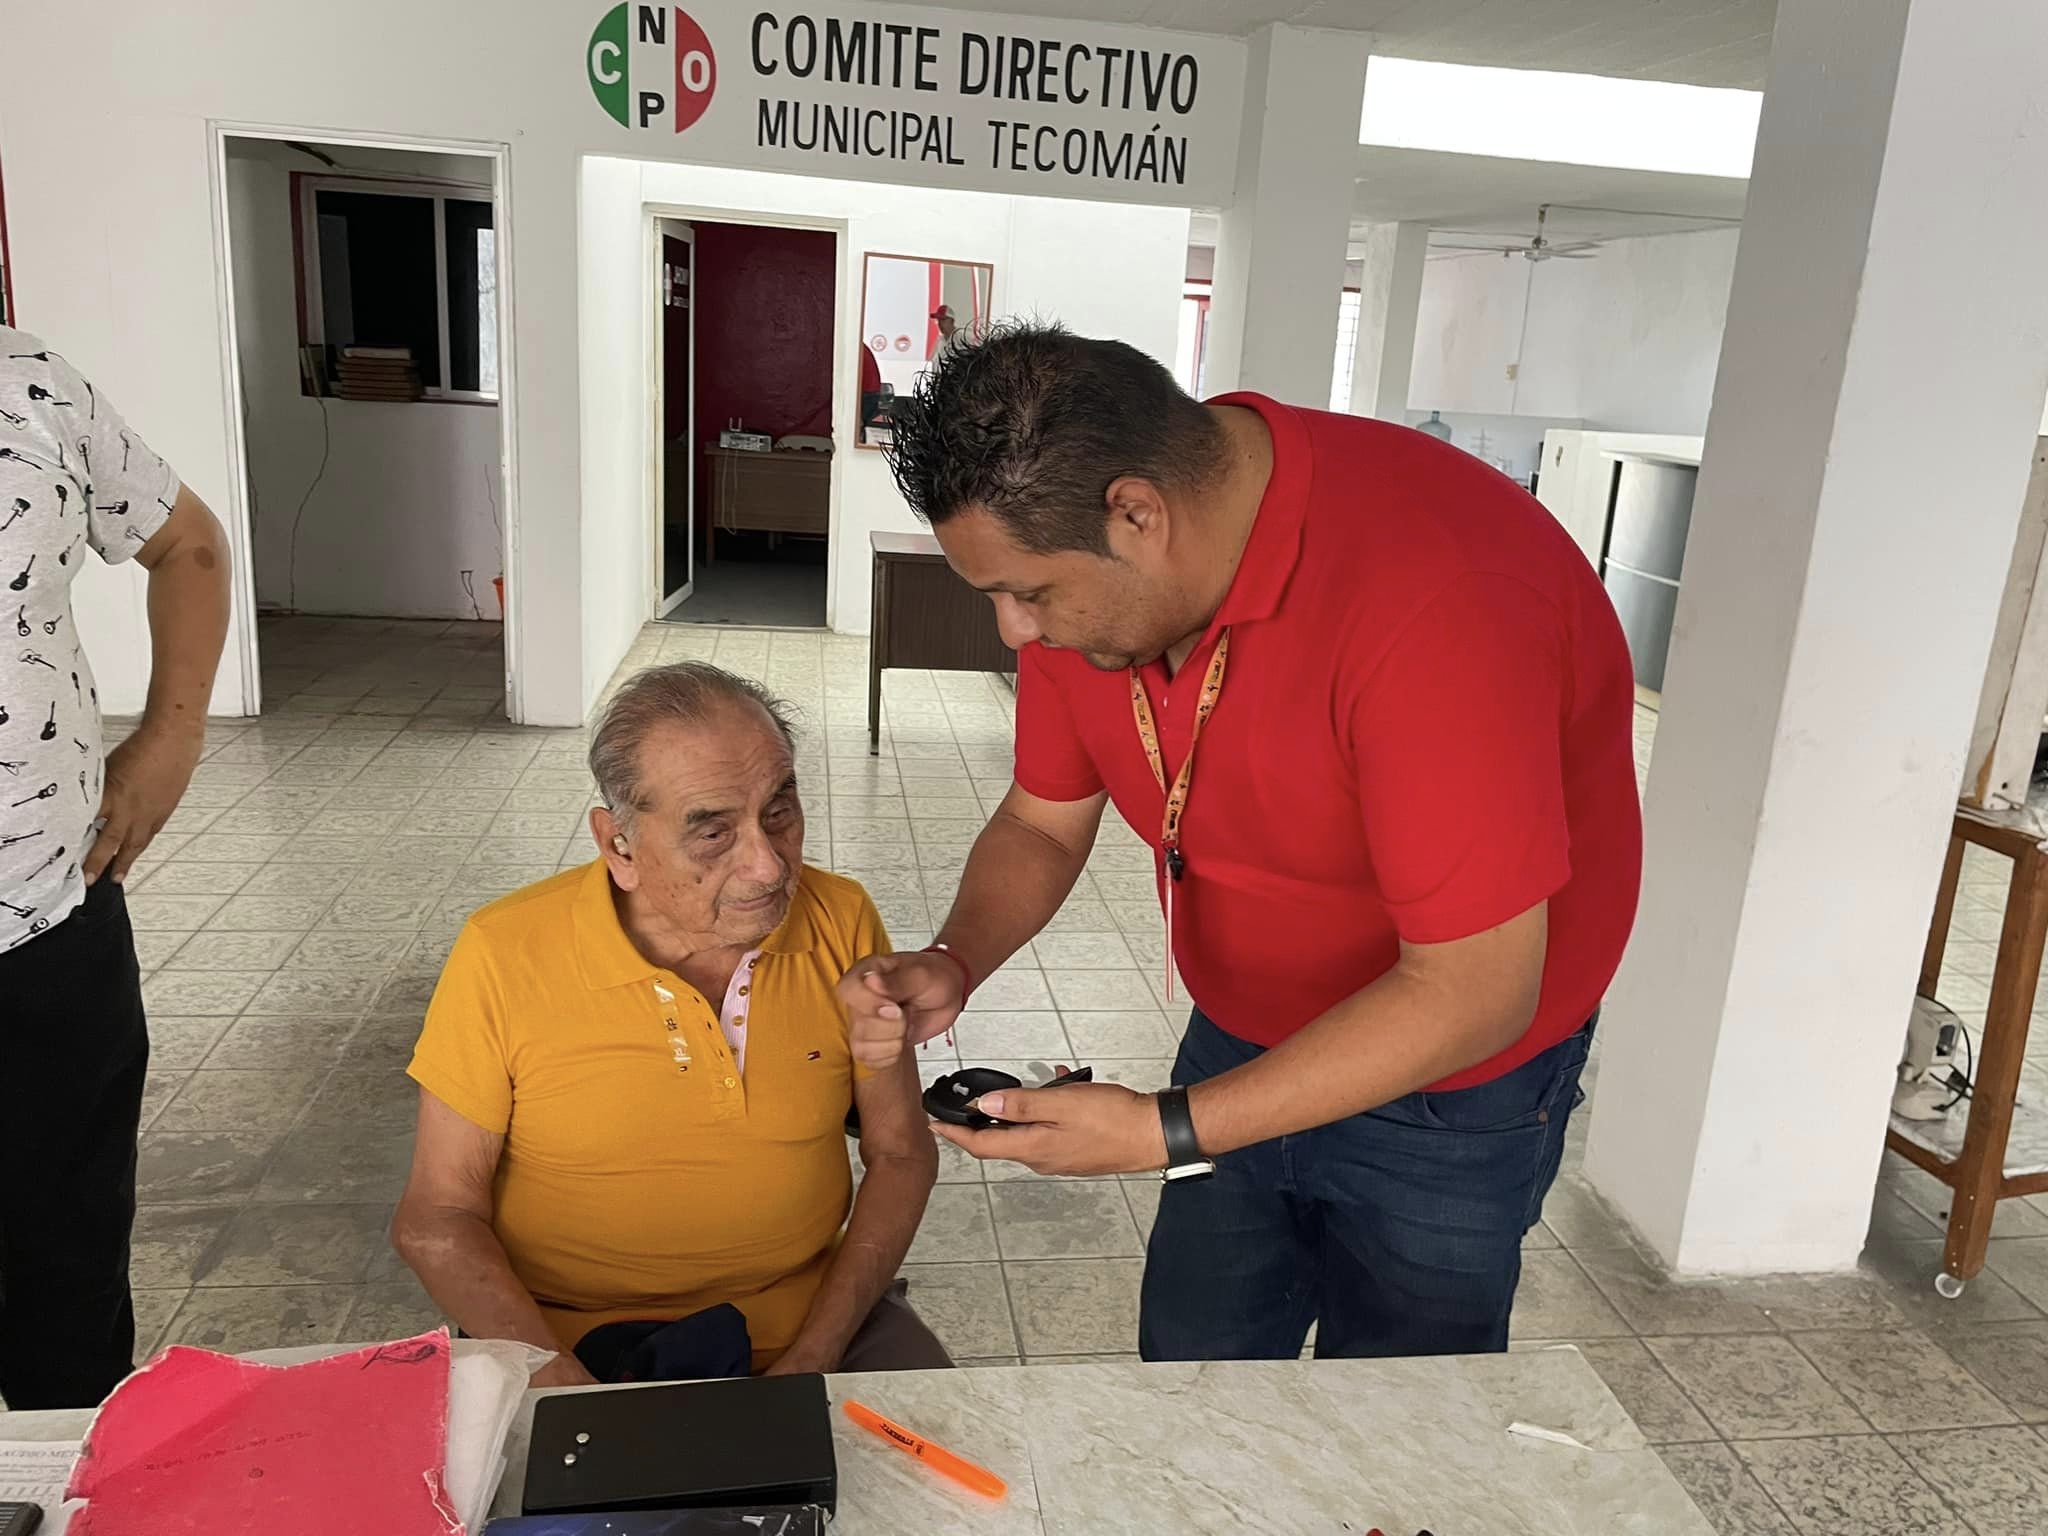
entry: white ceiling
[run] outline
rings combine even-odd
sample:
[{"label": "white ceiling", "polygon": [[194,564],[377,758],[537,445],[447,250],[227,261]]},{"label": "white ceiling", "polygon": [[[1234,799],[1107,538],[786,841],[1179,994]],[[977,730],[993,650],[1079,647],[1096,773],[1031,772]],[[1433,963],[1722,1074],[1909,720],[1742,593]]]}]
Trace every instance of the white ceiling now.
[{"label": "white ceiling", "polygon": [[1764,86],[1776,0],[909,0],[956,10],[1072,18],[1229,35],[1243,35],[1271,22],[1375,33],[1375,50],[1385,55],[1465,64],[1540,69],[1754,89]]},{"label": "white ceiling", "polygon": [[[1742,218],[1748,188],[1745,180],[1472,156],[1431,151],[1361,145],[1353,221],[1354,235],[1373,224],[1418,220],[1432,225],[1434,245],[1529,239],[1539,205],[1552,205],[1546,232],[1557,243],[1691,232]],[[1216,216],[1196,212],[1189,237],[1196,246],[1216,243]]]},{"label": "white ceiling", "polygon": [[1412,220],[1429,222],[1433,227],[1529,236],[1539,204],[1576,205],[1556,207],[1548,222],[1553,239],[1607,238],[1677,232],[1743,216],[1747,180],[1451,154],[1361,145],[1353,226]]},{"label": "white ceiling", "polygon": [[[958,10],[1081,19],[1237,36],[1274,22],[1374,33],[1374,52],[1389,56],[1476,65],[1529,68],[1754,89],[1764,85],[1777,0],[909,0]],[[1353,226],[1408,220],[1526,239],[1540,204],[1622,210],[1621,214],[1581,213],[1559,206],[1549,222],[1558,238],[1601,239],[1711,227],[1714,219],[1740,219],[1748,183],[1740,180],[1361,146]],[[1214,218],[1196,215],[1195,243],[1213,243]]]}]

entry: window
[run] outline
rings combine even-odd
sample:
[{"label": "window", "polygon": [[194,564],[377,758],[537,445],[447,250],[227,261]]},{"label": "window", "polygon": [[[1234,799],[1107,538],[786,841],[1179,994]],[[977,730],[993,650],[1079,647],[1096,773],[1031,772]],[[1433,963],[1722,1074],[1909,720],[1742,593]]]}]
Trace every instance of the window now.
[{"label": "window", "polygon": [[1199,398],[1203,391],[1211,284],[1201,280],[1185,280],[1181,302],[1174,374],[1184,391]]},{"label": "window", "polygon": [[1360,300],[1358,289],[1346,288],[1341,295],[1336,341],[1335,364],[1329,406],[1332,412],[1346,413],[1350,412]]},{"label": "window", "polygon": [[306,394],[344,394],[341,363],[350,352],[373,359],[380,377],[366,398],[495,401],[498,387],[498,317],[493,206],[486,189],[464,186],[299,176],[296,210],[301,258],[301,325],[307,360],[302,386]]},{"label": "window", "polygon": [[[1184,390],[1199,398],[1203,393],[1212,284],[1191,279],[1184,282],[1180,311],[1174,375]],[[1341,294],[1329,410],[1349,413],[1360,301],[1359,289],[1346,287]]]}]

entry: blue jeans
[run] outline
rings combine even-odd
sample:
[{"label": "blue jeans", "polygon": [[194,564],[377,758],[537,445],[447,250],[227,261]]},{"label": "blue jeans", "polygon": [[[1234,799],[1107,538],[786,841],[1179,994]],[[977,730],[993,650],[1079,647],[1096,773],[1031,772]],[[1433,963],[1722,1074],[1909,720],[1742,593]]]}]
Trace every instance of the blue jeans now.
[{"label": "blue jeans", "polygon": [[[1141,1304],[1140,1351],[1146,1360],[1283,1359],[1297,1356],[1313,1321],[1318,1358],[1501,1352],[1521,1268],[1521,1239],[1536,1220],[1561,1161],[1568,1116],[1583,1096],[1577,1088],[1592,1036],[1592,1023],[1578,1033],[1493,1082],[1456,1092],[1412,1094],[1369,1112],[1220,1156],[1215,1177],[1167,1184],[1148,1249]],[[1172,1072],[1175,1084],[1197,1083],[1256,1058],[1263,1049],[1227,1034],[1196,1010]]]}]

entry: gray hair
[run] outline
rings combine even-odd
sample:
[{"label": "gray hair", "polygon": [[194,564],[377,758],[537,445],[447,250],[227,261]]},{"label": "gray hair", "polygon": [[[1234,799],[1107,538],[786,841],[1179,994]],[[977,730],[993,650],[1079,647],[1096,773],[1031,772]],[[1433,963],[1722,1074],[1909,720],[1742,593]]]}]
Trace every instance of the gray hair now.
[{"label": "gray hair", "polygon": [[592,738],[587,761],[603,801],[622,826],[629,830],[636,816],[649,809],[640,786],[640,750],[651,730],[663,724],[699,725],[726,707],[759,707],[773,723],[793,752],[795,747],[794,709],[759,683],[706,662],[691,660],[643,669],[622,685],[604,708]]}]

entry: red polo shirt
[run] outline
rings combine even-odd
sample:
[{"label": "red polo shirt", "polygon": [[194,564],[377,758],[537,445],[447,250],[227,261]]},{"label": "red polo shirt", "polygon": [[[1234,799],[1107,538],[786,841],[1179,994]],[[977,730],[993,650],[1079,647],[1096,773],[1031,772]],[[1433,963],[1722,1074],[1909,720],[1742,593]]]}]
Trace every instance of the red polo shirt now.
[{"label": "red polo shirt", "polygon": [[[1218,401],[1257,410],[1273,434],[1274,468],[1241,563],[1215,621],[1173,680],[1159,662],[1142,668],[1170,784],[1187,753],[1196,697],[1220,629],[1232,631],[1224,688],[1202,735],[1180,839],[1186,874],[1176,894],[1174,949],[1190,997],[1222,1029],[1263,1046],[1276,1043],[1392,968],[1402,941],[1437,944],[1483,932],[1547,899],[1549,941],[1539,1005],[1531,1029],[1511,1048],[1434,1086],[1449,1090],[1491,1080],[1572,1034],[1593,1014],[1616,970],[1634,917],[1641,860],[1640,814],[1632,758],[1633,668],[1603,586],[1575,543],[1531,496],[1465,452],[1403,427],[1240,395]],[[1032,644],[1020,654],[1015,779],[1038,797],[1069,802],[1107,789],[1120,814],[1158,849],[1164,801],[1137,736],[1126,673],[1098,673],[1075,654]]]}]

